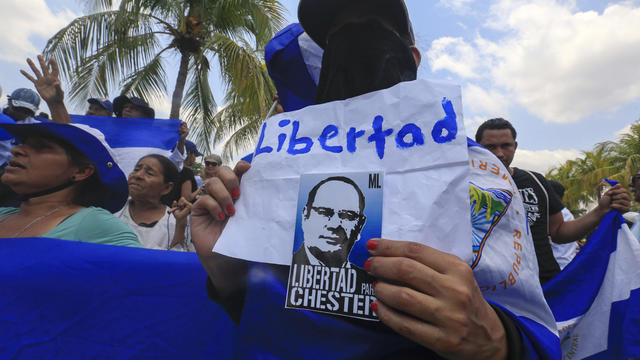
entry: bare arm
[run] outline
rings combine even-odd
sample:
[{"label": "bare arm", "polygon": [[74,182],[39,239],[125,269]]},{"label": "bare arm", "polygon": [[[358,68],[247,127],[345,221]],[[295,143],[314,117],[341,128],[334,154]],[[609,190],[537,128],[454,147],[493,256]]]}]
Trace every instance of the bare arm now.
[{"label": "bare arm", "polygon": [[37,56],[38,60],[40,64],[41,72],[37,67],[32,60],[28,57],[27,62],[35,77],[24,70],[19,70],[27,79],[31,81],[42,98],[47,104],[51,113],[52,121],[59,123],[71,123],[69,115],[64,102],[64,92],[61,87],[61,83],[59,79],[59,69],[55,59],[49,59],[47,64],[41,54]]},{"label": "bare arm", "polygon": [[183,197],[178,200],[173,202],[172,207],[168,212],[173,214],[176,219],[176,222],[174,236],[170,245],[169,246],[170,249],[178,245],[184,245],[185,240],[186,238],[187,220],[192,204]]},{"label": "bare arm", "polygon": [[180,136],[180,137],[176,145],[178,152],[183,155],[185,154],[185,148],[186,138],[189,132],[189,129],[186,122],[182,121],[178,132]]},{"label": "bare arm", "polygon": [[182,184],[181,189],[181,197],[182,197],[191,202],[195,199],[195,194],[197,194],[198,189],[194,192],[190,191],[192,187],[191,180],[187,180]]},{"label": "bare arm", "polygon": [[592,230],[596,228],[604,216],[611,210],[617,210],[623,212],[628,211],[630,206],[630,198],[626,190],[619,184],[606,191],[600,200],[597,206],[586,214],[575,220],[564,222],[562,215],[560,212],[551,216],[549,220],[549,229],[552,240],[557,243],[569,243],[581,239]]}]

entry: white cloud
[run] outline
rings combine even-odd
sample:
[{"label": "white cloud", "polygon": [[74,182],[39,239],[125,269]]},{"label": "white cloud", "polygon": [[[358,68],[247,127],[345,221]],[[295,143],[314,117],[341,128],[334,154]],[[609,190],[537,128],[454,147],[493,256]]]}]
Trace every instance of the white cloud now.
[{"label": "white cloud", "polygon": [[443,37],[433,41],[429,49],[426,54],[430,66],[432,71],[443,70],[448,70],[464,78],[473,78],[477,77],[476,71],[478,64],[478,53],[471,45],[465,42],[462,38]]},{"label": "white cloud", "polygon": [[440,0],[437,5],[449,8],[455,12],[460,13],[465,13],[470,11],[471,10],[471,6],[470,6],[473,2],[475,0]]},{"label": "white cloud", "polygon": [[553,167],[560,165],[568,160],[575,159],[581,156],[582,152],[576,149],[562,150],[542,150],[534,151],[521,149],[517,149],[512,166],[524,169],[536,171],[544,174]]},{"label": "white cloud", "polygon": [[619,130],[615,133],[616,138],[618,139],[624,135],[627,134],[629,134],[631,130],[631,125],[633,124],[629,124],[623,128]]},{"label": "white cloud", "polygon": [[467,136],[473,139],[475,139],[475,134],[477,130],[478,127],[485,121],[489,119],[488,117],[484,116],[466,116],[464,117],[464,121],[465,131]]},{"label": "white cloud", "polygon": [[486,90],[477,85],[469,83],[464,86],[462,93],[465,113],[470,112],[475,114],[479,113],[488,114],[489,118],[502,117],[507,118],[508,116],[509,101],[503,93],[494,89]]},{"label": "white cloud", "polygon": [[171,101],[167,94],[161,93],[156,93],[149,97],[149,105],[155,110],[156,118],[167,119],[169,118],[171,107]]},{"label": "white cloud", "polygon": [[468,83],[463,87],[462,94],[462,99],[465,117],[464,118],[465,130],[468,136],[473,138],[478,126],[488,119],[499,117],[506,118],[510,118],[509,113],[509,101],[505,95],[499,91],[494,89],[486,90],[472,83]]},{"label": "white cloud", "polygon": [[54,13],[47,5],[44,0],[22,0],[18,1],[2,1],[2,5],[0,5],[0,24],[2,24],[2,31],[0,31],[0,60],[21,64],[25,64],[26,57],[33,57],[42,51],[34,43],[34,38],[47,39],[55,34],[61,28],[66,25],[73,19],[78,16],[70,10],[66,10]]},{"label": "white cloud", "polygon": [[435,40],[427,53],[432,70],[448,70],[463,78],[476,78],[480,76],[492,82],[493,86],[501,87],[530,112],[547,122],[570,123],[600,111],[610,111],[640,97],[640,32],[637,27],[640,22],[640,8],[629,2],[608,5],[602,13],[591,11],[580,12],[575,9],[575,1],[561,2],[554,0],[499,0],[491,9],[491,14],[485,26],[502,32],[502,36],[496,40],[488,40],[479,35],[471,43],[459,38],[442,38]]}]

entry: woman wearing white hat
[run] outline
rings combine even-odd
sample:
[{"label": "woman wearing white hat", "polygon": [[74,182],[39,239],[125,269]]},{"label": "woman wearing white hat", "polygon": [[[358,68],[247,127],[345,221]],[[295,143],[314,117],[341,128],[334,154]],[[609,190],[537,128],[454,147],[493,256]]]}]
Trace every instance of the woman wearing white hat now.
[{"label": "woman wearing white hat", "polygon": [[127,182],[103,136],[99,131],[88,126],[52,123],[30,124],[0,124],[0,128],[13,136],[19,143],[11,149],[12,157],[1,180],[22,197],[20,208],[0,208],[0,237],[46,237],[115,245],[140,246],[138,239],[128,226],[111,214],[122,208],[128,196]]}]

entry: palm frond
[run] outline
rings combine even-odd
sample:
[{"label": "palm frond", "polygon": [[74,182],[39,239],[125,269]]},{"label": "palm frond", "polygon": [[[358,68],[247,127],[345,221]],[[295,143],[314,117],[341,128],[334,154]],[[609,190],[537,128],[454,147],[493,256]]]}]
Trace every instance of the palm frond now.
[{"label": "palm frond", "polygon": [[208,62],[204,56],[195,58],[190,65],[190,77],[189,82],[183,102],[182,109],[182,117],[189,125],[191,129],[191,133],[195,134],[196,142],[199,148],[206,149],[210,153],[213,134],[215,133],[215,127],[214,116],[217,110],[217,105],[208,81],[209,75],[209,69]]},{"label": "palm frond", "polygon": [[128,75],[124,80],[121,93],[126,94],[132,94],[150,100],[160,100],[157,98],[153,99],[154,96],[160,96],[160,94],[165,93],[167,88],[166,81],[166,73],[164,69],[162,54],[166,51],[173,48],[171,47],[167,47],[155,55],[155,57],[145,65]]}]

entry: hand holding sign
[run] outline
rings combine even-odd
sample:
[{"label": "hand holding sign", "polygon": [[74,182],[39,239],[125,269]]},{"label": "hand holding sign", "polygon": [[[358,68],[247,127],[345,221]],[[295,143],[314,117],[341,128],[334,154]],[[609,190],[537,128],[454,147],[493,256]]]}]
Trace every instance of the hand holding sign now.
[{"label": "hand holding sign", "polygon": [[240,193],[239,189],[240,179],[245,172],[249,169],[251,165],[244,161],[239,161],[233,171],[225,166],[220,168],[218,176],[210,179],[207,182],[203,187],[205,194],[198,199],[191,209],[191,229],[193,241],[197,252],[201,257],[208,258],[213,256],[212,250],[227,222],[228,217],[235,215],[234,201],[239,198]]},{"label": "hand holding sign", "polygon": [[373,256],[364,267],[380,280],[376,283],[375,289],[377,300],[372,307],[377,310],[379,319],[398,333],[438,353],[446,358],[467,359],[502,359],[506,357],[507,345],[505,331],[499,318],[484,298],[474,278],[471,268],[457,257],[418,243],[380,239],[368,241],[367,247]]}]

